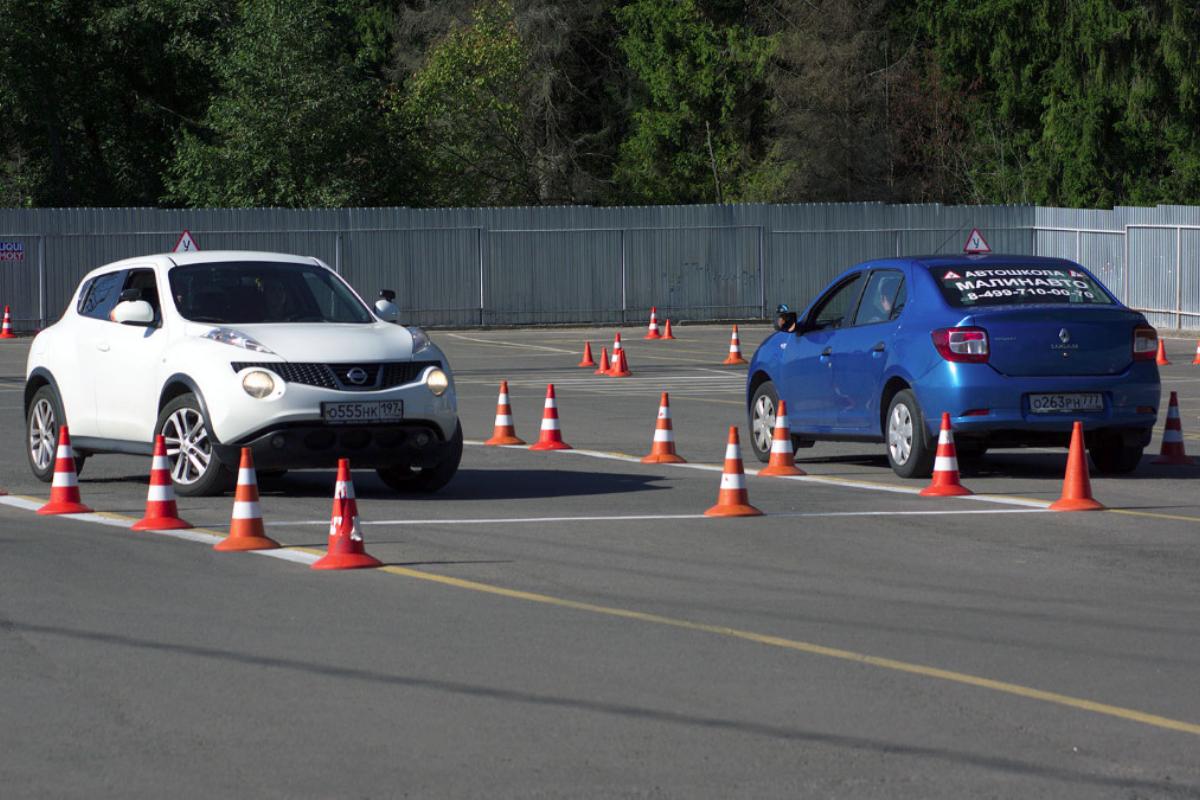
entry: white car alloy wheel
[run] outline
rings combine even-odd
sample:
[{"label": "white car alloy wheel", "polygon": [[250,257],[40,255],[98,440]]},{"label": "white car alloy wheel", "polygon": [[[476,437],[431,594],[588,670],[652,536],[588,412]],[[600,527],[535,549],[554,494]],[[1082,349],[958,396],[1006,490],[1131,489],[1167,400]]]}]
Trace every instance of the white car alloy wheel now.
[{"label": "white car alloy wheel", "polygon": [[211,443],[206,432],[202,415],[194,408],[180,408],[169,416],[161,429],[166,443],[168,458],[172,464],[172,478],[177,485],[193,485],[207,472],[213,456]]},{"label": "white car alloy wheel", "polygon": [[56,456],[56,449],[58,422],[54,406],[48,397],[38,397],[30,411],[29,431],[29,451],[31,462],[38,472],[52,469]]},{"label": "white car alloy wheel", "polygon": [[913,423],[911,415],[907,406],[903,404],[897,404],[893,409],[889,418],[888,431],[888,445],[892,461],[898,465],[904,465],[908,460],[912,449]]}]

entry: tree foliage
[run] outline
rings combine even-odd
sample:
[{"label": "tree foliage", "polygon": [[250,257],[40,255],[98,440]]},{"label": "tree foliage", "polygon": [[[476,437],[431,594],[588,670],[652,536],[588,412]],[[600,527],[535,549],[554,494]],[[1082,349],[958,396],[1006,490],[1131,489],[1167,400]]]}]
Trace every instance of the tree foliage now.
[{"label": "tree foliage", "polygon": [[1077,205],[1200,203],[1200,5],[1186,0],[385,0],[0,0],[0,205],[432,205],[884,200]]}]

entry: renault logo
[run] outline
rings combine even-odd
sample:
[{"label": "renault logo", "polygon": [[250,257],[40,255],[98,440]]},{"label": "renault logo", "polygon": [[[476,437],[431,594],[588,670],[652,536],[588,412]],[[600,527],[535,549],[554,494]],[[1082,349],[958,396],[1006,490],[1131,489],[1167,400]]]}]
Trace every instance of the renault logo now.
[{"label": "renault logo", "polygon": [[347,372],[347,380],[351,383],[357,385],[362,385],[368,380],[368,373],[363,369],[358,367],[354,367]]},{"label": "renault logo", "polygon": [[1070,340],[1070,332],[1065,328],[1061,328],[1058,334],[1059,341],[1063,344],[1067,344]]}]

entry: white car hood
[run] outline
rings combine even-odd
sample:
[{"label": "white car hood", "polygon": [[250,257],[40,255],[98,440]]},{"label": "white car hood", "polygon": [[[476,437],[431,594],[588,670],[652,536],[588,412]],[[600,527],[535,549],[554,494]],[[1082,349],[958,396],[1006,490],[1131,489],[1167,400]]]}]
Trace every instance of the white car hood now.
[{"label": "white car hood", "polygon": [[[350,362],[403,361],[412,359],[413,337],[405,327],[389,323],[377,322],[368,324],[304,323],[274,324],[249,324],[222,326],[242,333],[256,340],[286,361],[295,362],[343,363]],[[248,350],[242,350],[244,361],[273,360],[268,355]],[[198,335],[210,330],[213,326],[201,326]]]}]

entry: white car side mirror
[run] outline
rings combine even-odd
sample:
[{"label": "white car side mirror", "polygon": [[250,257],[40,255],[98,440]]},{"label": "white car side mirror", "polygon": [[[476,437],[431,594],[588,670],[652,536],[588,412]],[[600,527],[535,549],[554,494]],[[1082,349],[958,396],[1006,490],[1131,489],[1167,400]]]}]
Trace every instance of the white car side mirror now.
[{"label": "white car side mirror", "polygon": [[110,319],[116,323],[140,326],[148,326],[153,324],[155,315],[153,309],[149,303],[143,300],[123,301],[115,306],[110,314]]},{"label": "white car side mirror", "polygon": [[394,323],[398,322],[399,313],[399,309],[397,305],[389,300],[385,299],[378,299],[375,304],[375,310],[377,315],[383,320]]}]

